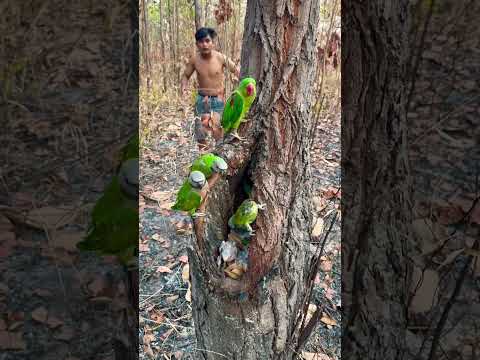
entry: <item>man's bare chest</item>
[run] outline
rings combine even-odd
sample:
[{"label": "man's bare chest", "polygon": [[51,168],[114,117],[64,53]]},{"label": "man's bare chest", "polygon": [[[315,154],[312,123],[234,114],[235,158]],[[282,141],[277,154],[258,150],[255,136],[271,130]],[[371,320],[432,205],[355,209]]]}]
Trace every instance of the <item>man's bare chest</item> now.
[{"label": "man's bare chest", "polygon": [[215,59],[213,59],[208,61],[202,60],[197,60],[195,66],[197,72],[200,77],[206,79],[204,78],[215,79],[221,77],[223,71],[223,67],[221,62]]}]

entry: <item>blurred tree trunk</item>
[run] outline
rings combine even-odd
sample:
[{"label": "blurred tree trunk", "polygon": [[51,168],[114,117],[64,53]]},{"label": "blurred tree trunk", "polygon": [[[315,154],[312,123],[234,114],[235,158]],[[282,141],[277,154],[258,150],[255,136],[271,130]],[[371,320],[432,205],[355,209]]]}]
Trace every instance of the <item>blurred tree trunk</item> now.
[{"label": "blurred tree trunk", "polygon": [[160,29],[159,33],[161,52],[162,56],[161,57],[162,67],[163,91],[164,91],[168,88],[167,79],[167,71],[166,64],[168,56],[167,55],[165,51],[166,48],[163,30],[163,22],[164,24],[163,17],[163,11],[162,0],[159,0],[159,5],[158,3],[159,9]]},{"label": "blurred tree trunk", "polygon": [[201,0],[194,0],[195,14],[195,26],[196,30],[204,26],[204,22],[202,14],[202,11]]},{"label": "blurred tree trunk", "polygon": [[[177,60],[176,48],[175,43],[176,45],[176,39],[175,41],[176,34],[173,23],[174,19],[174,10],[171,3],[171,0],[167,0],[167,7],[168,15],[167,13],[168,21],[168,29],[169,41],[170,51],[171,57],[169,58],[173,61],[170,61],[171,66],[170,73],[175,73],[176,64]],[[175,78],[176,77],[174,77],[169,80],[174,82]]]},{"label": "blurred tree trunk", "polygon": [[151,82],[150,56],[149,37],[148,14],[148,0],[142,0],[141,4],[142,6],[142,11],[143,29],[142,34],[143,32],[142,43],[143,63],[145,67],[146,77],[146,81],[147,89],[150,90]]},{"label": "blurred tree trunk", "polygon": [[208,26],[209,22],[209,14],[210,4],[210,0],[205,0],[204,13],[204,26]]},{"label": "blurred tree trunk", "polygon": [[410,284],[408,260],[412,254],[413,245],[409,232],[411,201],[411,190],[406,143],[406,94],[407,70],[408,0],[373,0],[362,2],[343,1],[342,6],[342,42],[346,44],[342,51],[342,282],[343,329],[342,346],[342,359],[404,359],[407,318],[408,288]]},{"label": "blurred tree trunk", "polygon": [[[176,57],[174,66],[175,72],[175,79],[178,85],[180,84],[180,48],[179,43],[180,39],[179,12],[179,3],[178,5],[179,0],[174,0],[175,23],[175,51]],[[177,89],[180,89],[179,85]]]},{"label": "blurred tree trunk", "polygon": [[131,57],[132,61],[131,70],[133,74],[133,79],[138,85],[139,75],[139,17],[138,0],[131,0],[130,3],[130,20],[132,31],[132,52]]},{"label": "blurred tree trunk", "polygon": [[[292,1],[248,0],[245,21],[242,57],[242,76],[250,75],[257,79],[257,99],[249,114],[251,121],[241,126],[240,133],[247,136],[247,142],[224,143],[214,150],[228,161],[230,170],[228,177],[209,181],[211,186],[208,198],[200,210],[208,215],[208,220],[195,219],[195,239],[189,252],[193,300],[192,305],[197,338],[197,348],[202,349],[196,357],[200,359],[294,359],[311,331],[304,321],[309,296],[318,264],[309,251],[312,224],[310,150],[313,139],[314,123],[310,120],[314,75],[317,67],[315,41],[315,30],[318,22],[320,5],[318,0]],[[255,225],[256,233],[249,247],[249,268],[239,281],[225,278],[222,270],[217,267],[215,253],[222,241],[227,238],[227,220],[245,197],[241,190],[241,181],[248,178],[253,182],[252,199],[267,205],[266,210],[260,211]]]}]

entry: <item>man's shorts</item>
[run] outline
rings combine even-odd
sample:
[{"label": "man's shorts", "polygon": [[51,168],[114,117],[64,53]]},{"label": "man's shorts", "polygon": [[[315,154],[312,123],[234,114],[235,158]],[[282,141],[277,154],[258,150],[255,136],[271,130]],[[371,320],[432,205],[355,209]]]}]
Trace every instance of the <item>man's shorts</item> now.
[{"label": "man's shorts", "polygon": [[195,103],[195,115],[200,116],[203,114],[209,113],[212,111],[216,112],[222,115],[224,107],[224,101],[220,97],[216,96],[207,96],[197,95]]},{"label": "man's shorts", "polygon": [[[207,137],[209,130],[202,122],[202,120],[198,118],[205,114],[210,114],[212,111],[218,113],[221,118],[223,112],[224,106],[224,102],[220,97],[216,96],[206,96],[197,95],[194,110],[197,117],[195,120],[195,136],[197,141],[205,141]],[[211,127],[220,127],[221,125],[215,122],[211,123]]]}]

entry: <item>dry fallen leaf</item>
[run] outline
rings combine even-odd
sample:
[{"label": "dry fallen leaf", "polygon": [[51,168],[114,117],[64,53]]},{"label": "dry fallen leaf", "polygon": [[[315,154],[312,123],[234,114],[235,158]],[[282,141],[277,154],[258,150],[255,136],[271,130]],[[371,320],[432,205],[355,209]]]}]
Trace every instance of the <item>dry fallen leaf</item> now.
[{"label": "dry fallen leaf", "polygon": [[302,352],[302,358],[305,360],[331,360],[331,358],[327,355],[322,353],[318,353]]},{"label": "dry fallen leaf", "polygon": [[176,301],[179,297],[179,295],[174,295],[166,298],[167,303],[171,304]]},{"label": "dry fallen leaf", "polygon": [[49,316],[46,322],[46,323],[50,328],[54,329],[64,324],[64,322],[56,317],[54,316]]},{"label": "dry fallen leaf", "polygon": [[465,249],[463,248],[451,252],[446,258],[438,267],[436,270],[439,271],[444,267],[448,265],[454,261],[459,255],[465,251]]},{"label": "dry fallen leaf", "polygon": [[150,315],[150,319],[156,322],[157,323],[163,323],[165,316],[161,311],[155,311]]},{"label": "dry fallen leaf", "polygon": [[14,230],[14,226],[13,225],[9,219],[3,215],[0,214],[0,234],[11,232]]},{"label": "dry fallen leaf", "polygon": [[319,320],[328,326],[336,326],[337,324],[337,322],[333,319],[328,316],[324,313],[323,312],[321,319]]},{"label": "dry fallen leaf", "polygon": [[182,359],[184,354],[183,351],[177,351],[172,354],[173,355],[175,360],[180,360]]},{"label": "dry fallen leaf", "polygon": [[48,312],[44,307],[40,307],[32,311],[32,319],[33,319],[39,322],[44,323],[46,322],[48,314]]},{"label": "dry fallen leaf", "polygon": [[169,267],[165,266],[159,266],[156,271],[156,272],[161,273],[171,273],[172,271]]},{"label": "dry fallen leaf", "polygon": [[336,291],[334,289],[330,288],[329,288],[327,289],[326,289],[325,293],[325,297],[330,300],[333,300],[333,298],[335,295]]},{"label": "dry fallen leaf", "polygon": [[321,261],[320,265],[320,269],[324,272],[328,272],[332,270],[332,261],[328,260],[323,260],[325,261]]},{"label": "dry fallen leaf", "polygon": [[464,213],[461,207],[457,205],[451,205],[453,206],[445,207],[439,207],[437,210],[438,215],[438,220],[441,224],[445,225],[449,225],[458,223],[464,217]]},{"label": "dry fallen leaf", "polygon": [[324,222],[322,218],[317,218],[314,227],[312,231],[312,237],[318,237],[322,234],[324,226]]},{"label": "dry fallen leaf", "polygon": [[45,228],[50,229],[57,229],[68,224],[77,216],[77,212],[74,208],[70,207],[51,207],[50,206],[30,210],[26,217],[26,222],[27,224],[41,229]]},{"label": "dry fallen leaf", "polygon": [[165,239],[159,234],[157,233],[153,235],[152,238],[152,239],[161,243],[165,242]]},{"label": "dry fallen leaf", "polygon": [[26,344],[24,340],[23,339],[23,334],[19,332],[0,331],[0,349],[3,350],[25,350],[26,348]]},{"label": "dry fallen leaf", "polygon": [[52,246],[55,247],[62,248],[68,251],[78,251],[76,244],[84,239],[85,235],[85,232],[79,231],[59,231],[53,233],[52,240]]},{"label": "dry fallen leaf", "polygon": [[142,252],[149,252],[150,250],[149,245],[145,243],[140,243],[139,246],[139,251]]},{"label": "dry fallen leaf", "polygon": [[[437,272],[433,270],[428,269],[424,272],[423,281],[422,280],[422,271],[418,267],[414,267],[412,279],[412,286],[415,293],[410,306],[410,311],[414,313],[420,313],[428,311],[436,302],[438,296],[437,289],[439,282],[439,277]],[[417,290],[417,287],[420,282],[421,284]]]},{"label": "dry fallen leaf", "polygon": [[171,328],[168,330],[160,336],[161,339],[165,341],[171,334],[174,330],[175,329]]},{"label": "dry fallen leaf", "polygon": [[309,304],[305,320],[305,323],[308,324],[308,323],[317,309],[317,307],[316,305],[311,303],[312,304]]},{"label": "dry fallen leaf", "polygon": [[187,264],[183,267],[182,274],[182,278],[184,282],[189,282],[189,265]]},{"label": "dry fallen leaf", "polygon": [[191,285],[189,282],[188,288],[186,293],[185,298],[188,301],[186,302],[191,302]]}]

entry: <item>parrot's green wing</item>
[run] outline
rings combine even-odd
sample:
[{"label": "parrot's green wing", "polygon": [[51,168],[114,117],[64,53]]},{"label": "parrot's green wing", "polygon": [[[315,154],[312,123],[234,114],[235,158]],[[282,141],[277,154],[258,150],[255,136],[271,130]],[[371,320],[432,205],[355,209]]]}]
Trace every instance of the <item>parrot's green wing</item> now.
[{"label": "parrot's green wing", "polygon": [[177,200],[173,206],[172,205],[172,210],[178,210],[189,211],[194,207],[197,202],[197,196],[199,204],[201,202],[201,198],[199,194],[195,190],[190,183],[186,180],[178,192],[177,196]]},{"label": "parrot's green wing", "polygon": [[190,171],[199,171],[203,173],[207,179],[212,175],[213,169],[212,169],[214,161],[215,161],[216,157],[213,153],[208,153],[201,156],[195,160],[192,164]]},{"label": "parrot's green wing", "polygon": [[222,117],[221,123],[226,132],[230,131],[232,129],[237,129],[240,123],[242,113],[244,104],[244,100],[241,94],[236,90],[226,101]]},{"label": "parrot's green wing", "polygon": [[132,207],[127,198],[122,193],[117,177],[114,177],[102,196],[97,202],[92,213],[92,221],[86,238],[77,244],[78,250],[85,250],[96,251],[102,254],[118,255],[124,258],[126,253],[133,255],[133,250],[138,244],[138,207]]},{"label": "parrot's green wing", "polygon": [[195,211],[199,207],[201,203],[201,195],[186,181],[181,188],[178,193],[176,203],[172,207],[173,210],[191,211]]},{"label": "parrot's green wing", "polygon": [[192,189],[192,187],[188,181],[187,179],[183,184],[179,191],[178,190],[176,201],[174,205],[172,207],[173,210],[185,210],[188,198],[188,195]]},{"label": "parrot's green wing", "polygon": [[194,189],[192,189],[188,194],[187,196],[185,209],[193,214],[200,205],[202,200],[200,194]]},{"label": "parrot's green wing", "polygon": [[253,222],[253,220],[255,220],[257,214],[256,207],[251,205],[251,203],[247,201],[244,201],[237,210],[236,214],[235,215],[234,223],[238,225],[244,225]]},{"label": "parrot's green wing", "polygon": [[134,135],[129,141],[128,143],[123,150],[122,158],[122,162],[134,158],[139,158],[139,140],[138,135]]}]

